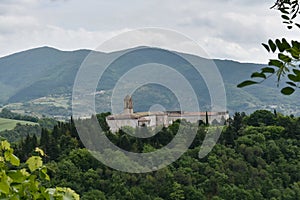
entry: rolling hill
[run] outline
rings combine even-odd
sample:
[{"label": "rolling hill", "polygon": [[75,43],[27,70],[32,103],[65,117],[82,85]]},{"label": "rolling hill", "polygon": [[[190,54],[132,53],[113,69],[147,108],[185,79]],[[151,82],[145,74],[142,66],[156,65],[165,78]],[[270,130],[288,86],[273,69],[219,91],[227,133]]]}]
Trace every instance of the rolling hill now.
[{"label": "rolling hill", "polygon": [[38,125],[38,123],[36,123],[25,121],[17,120],[2,118],[0,118],[0,132],[6,130],[11,130],[15,128],[18,123],[24,125]]},{"label": "rolling hill", "polygon": [[[13,109],[24,109],[27,113],[34,112],[49,116],[60,115],[65,116],[70,114],[70,109],[65,106],[57,106],[58,104],[53,98],[63,98],[70,106],[70,97],[74,81],[78,70],[81,64],[91,51],[90,50],[62,51],[48,47],[42,47],[25,51],[0,58],[0,104],[7,106]],[[279,93],[279,89],[275,87],[274,80],[266,81],[263,85],[253,86],[241,89],[236,87],[238,83],[248,78],[251,73],[258,69],[262,65],[250,63],[243,63],[227,60],[214,60],[222,76],[226,89],[227,106],[230,112],[243,111],[250,112],[257,109],[276,109],[287,114],[300,115],[299,91],[290,96],[284,96]],[[175,58],[159,57],[167,52],[162,49],[147,48],[145,47],[140,50],[135,52],[135,55],[127,54],[120,60],[113,63],[110,68],[106,70],[102,78],[101,76],[102,84],[98,85],[98,90],[104,92],[97,96],[98,104],[97,106],[99,111],[110,111],[110,96],[117,80],[121,78],[123,74],[134,66],[142,63],[146,63],[152,59],[161,59],[161,63],[171,66],[185,76],[186,79],[190,80],[192,86],[196,91],[199,102],[202,109],[209,109],[210,100],[206,85],[201,78],[195,76],[193,69],[189,68],[181,61]],[[147,85],[137,89],[134,95],[135,110],[139,111],[146,110],[152,105],[162,103],[168,109],[178,109],[178,102],[174,101],[174,93],[156,85]],[[179,53],[183,57],[187,57],[194,60],[201,67],[207,60],[197,56]],[[120,52],[106,53],[96,52],[98,57],[104,60],[112,56],[124,53],[125,50]],[[38,100],[42,98],[51,98],[51,101],[46,103]],[[21,105],[21,108],[15,105]],[[56,106],[59,110],[55,110]]]}]

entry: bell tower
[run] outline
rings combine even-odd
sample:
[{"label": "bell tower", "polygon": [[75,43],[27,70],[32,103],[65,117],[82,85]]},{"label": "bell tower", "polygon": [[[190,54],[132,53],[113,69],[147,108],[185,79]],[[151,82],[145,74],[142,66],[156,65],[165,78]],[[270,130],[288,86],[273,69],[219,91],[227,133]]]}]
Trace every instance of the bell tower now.
[{"label": "bell tower", "polygon": [[127,95],[124,99],[124,114],[133,114],[133,104],[131,96]]}]

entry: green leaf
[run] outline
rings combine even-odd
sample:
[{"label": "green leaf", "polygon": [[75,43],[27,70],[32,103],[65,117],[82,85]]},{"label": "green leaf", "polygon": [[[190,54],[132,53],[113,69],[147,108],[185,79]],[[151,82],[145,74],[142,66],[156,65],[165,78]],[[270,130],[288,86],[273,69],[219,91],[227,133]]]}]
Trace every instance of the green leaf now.
[{"label": "green leaf", "polygon": [[9,160],[10,158],[10,163],[15,166],[19,166],[20,165],[20,161],[18,157],[13,154],[11,154]]},{"label": "green leaf", "polygon": [[262,73],[275,73],[275,70],[274,69],[269,67],[266,67],[261,69],[262,71]]},{"label": "green leaf", "polygon": [[280,8],[279,11],[284,14],[288,14],[290,13],[283,8]]},{"label": "green leaf", "polygon": [[273,53],[276,51],[276,46],[274,42],[270,39],[268,42],[269,45]]},{"label": "green leaf", "polygon": [[8,194],[9,192],[9,185],[3,182],[0,182],[0,193]]},{"label": "green leaf", "polygon": [[296,82],[300,82],[300,76],[297,76],[293,74],[289,74],[288,77],[291,81]]},{"label": "green leaf", "polygon": [[283,45],[279,39],[276,39],[275,42],[280,52],[283,52],[285,49]]},{"label": "green leaf", "polygon": [[266,79],[266,75],[262,73],[257,72],[253,72],[255,73],[252,73],[251,78],[262,78]]},{"label": "green leaf", "polygon": [[248,80],[246,81],[245,81],[237,85],[237,87],[241,88],[242,87],[249,86],[250,85],[257,84],[257,82],[249,80]]},{"label": "green leaf", "polygon": [[287,84],[292,86],[295,87],[296,87],[296,84],[293,82],[286,82]]},{"label": "green leaf", "polygon": [[270,49],[268,45],[263,43],[262,44],[267,51],[270,52]]},{"label": "green leaf", "polygon": [[10,185],[8,180],[9,178],[6,174],[2,174],[0,185],[0,195],[1,193],[8,194],[10,189]]},{"label": "green leaf", "polygon": [[292,59],[288,56],[285,55],[281,53],[279,53],[278,56],[279,59],[285,62],[291,62]]},{"label": "green leaf", "polygon": [[15,194],[16,195],[11,196],[9,200],[19,200],[20,199],[19,195]]},{"label": "green leaf", "polygon": [[291,44],[292,42],[292,46],[298,49],[300,49],[300,43],[297,41],[292,41]]},{"label": "green leaf", "polygon": [[290,18],[286,15],[281,15],[282,18],[286,20],[290,20]]},{"label": "green leaf", "polygon": [[281,92],[282,94],[286,95],[290,95],[296,90],[294,88],[290,87],[286,87],[282,89]]},{"label": "green leaf", "polygon": [[45,156],[45,154],[43,150],[37,147],[35,148],[35,152],[38,152],[41,156]]},{"label": "green leaf", "polygon": [[298,76],[300,76],[300,70],[296,69],[293,69],[293,72]]},{"label": "green leaf", "polygon": [[36,170],[42,166],[43,165],[42,158],[38,156],[33,156],[29,158],[26,162],[27,165],[28,163],[28,166],[31,172],[35,171]]},{"label": "green leaf", "polygon": [[4,156],[5,160],[9,162],[12,154],[12,151],[10,150],[8,150],[4,152]]},{"label": "green leaf", "polygon": [[54,188],[56,189],[50,188],[48,189],[50,196],[55,198],[55,199],[72,200],[78,200],[80,199],[79,195],[75,193],[76,192],[69,188],[59,187]]},{"label": "green leaf", "polygon": [[285,38],[282,38],[282,45],[283,45],[285,49],[289,49],[292,47],[290,45]]},{"label": "green leaf", "polygon": [[14,184],[15,183],[21,183],[26,180],[27,177],[19,170],[15,171],[17,170],[13,170],[9,172],[8,175],[8,176],[12,178]]},{"label": "green leaf", "polygon": [[299,59],[300,55],[299,57],[300,51],[295,47],[291,48],[290,48],[288,52],[290,52],[290,54],[291,54],[293,58],[298,59]]},{"label": "green leaf", "polygon": [[292,20],[296,18],[297,16],[297,11],[296,14],[295,12],[291,18]]},{"label": "green leaf", "polygon": [[47,168],[45,167],[43,167],[40,172],[41,177],[46,180],[49,181],[50,181],[50,178],[48,174],[47,173]]},{"label": "green leaf", "polygon": [[268,64],[268,65],[273,66],[277,66],[275,67],[282,68],[283,67],[283,63],[281,61],[273,59],[271,59]]},{"label": "green leaf", "polygon": [[8,141],[4,140],[5,141],[1,141],[1,148],[4,150],[9,150],[10,148],[10,143]]}]

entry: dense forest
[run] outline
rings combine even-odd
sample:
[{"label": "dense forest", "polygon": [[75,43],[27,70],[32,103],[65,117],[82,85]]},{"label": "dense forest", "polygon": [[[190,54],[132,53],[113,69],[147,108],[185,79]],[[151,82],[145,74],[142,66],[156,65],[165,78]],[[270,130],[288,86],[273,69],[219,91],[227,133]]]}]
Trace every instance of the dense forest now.
[{"label": "dense forest", "polygon": [[[286,199],[291,200],[300,199],[300,117],[284,116],[279,113],[262,110],[258,110],[250,115],[242,113],[235,113],[224,128],[217,144],[207,156],[201,159],[198,158],[198,153],[208,127],[204,124],[200,125],[195,139],[188,151],[175,162],[167,167],[150,173],[134,174],[117,171],[104,165],[94,158],[82,144],[72,120],[67,123],[60,122],[52,129],[42,128],[40,136],[29,134],[19,142],[13,143],[14,152],[23,163],[31,156],[36,154],[35,150],[37,146],[45,152],[43,160],[47,168],[51,181],[42,183],[48,187],[68,187],[79,193],[82,200],[107,199],[157,199],[177,200],[182,199],[256,199]],[[189,126],[186,122],[178,121],[167,128],[161,129],[155,136],[145,139],[136,138],[127,134],[122,130],[115,134],[109,133],[105,118],[107,112],[96,116],[105,133],[113,143],[126,150],[134,152],[144,152],[153,151],[169,143],[176,133],[180,123],[184,126]]]}]

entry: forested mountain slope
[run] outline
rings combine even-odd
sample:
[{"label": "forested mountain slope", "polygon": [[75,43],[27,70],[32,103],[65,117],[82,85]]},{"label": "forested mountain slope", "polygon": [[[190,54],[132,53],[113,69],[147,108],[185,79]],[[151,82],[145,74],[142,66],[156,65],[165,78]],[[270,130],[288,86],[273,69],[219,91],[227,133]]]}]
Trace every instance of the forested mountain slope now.
[{"label": "forested mountain slope", "polygon": [[[0,58],[0,104],[23,102],[31,103],[32,101],[41,97],[55,96],[62,96],[69,100],[76,74],[82,62],[90,52],[90,50],[62,51],[53,48],[45,47],[41,47]],[[299,93],[287,97],[279,94],[279,89],[274,87],[275,84],[269,84],[275,79],[260,85],[242,89],[235,87],[238,83],[248,78],[249,74],[257,70],[260,65],[248,63],[243,63],[227,60],[214,60],[222,76],[226,88],[228,109],[232,112],[239,111],[250,111],[263,108],[271,109],[275,107],[280,111],[288,113],[298,114],[300,109],[299,100]],[[108,70],[104,78],[104,84],[98,87],[99,90],[104,89],[106,92],[106,96],[99,97],[99,111],[109,111],[108,100],[115,83],[122,74],[132,67],[133,60],[128,60],[124,59]],[[135,95],[136,110],[147,110],[152,103],[151,100],[155,99],[159,102],[165,101],[166,96],[162,96],[167,92],[158,87],[150,86],[146,86],[139,91],[139,95]],[[173,67],[181,70],[180,73],[186,73],[187,79],[195,83],[202,108],[206,110],[210,103],[209,96],[206,86],[201,78],[198,80],[194,80],[194,73],[184,66],[175,60],[165,60]],[[144,50],[140,52],[140,56],[136,59],[141,63],[149,57],[158,53],[162,53],[166,50],[149,48],[144,47]],[[207,60],[196,56],[179,53],[182,56],[191,58],[200,65]],[[98,52],[97,54],[104,59],[111,56],[124,53],[126,50],[119,52],[114,52],[109,54]],[[176,102],[171,101],[165,106],[175,110]],[[64,115],[63,111],[58,110],[56,114]],[[152,96],[152,98],[143,98],[146,96]],[[169,95],[170,100],[174,97]],[[100,68],[102,63],[99,63]],[[71,106],[69,101],[68,106]]]}]

